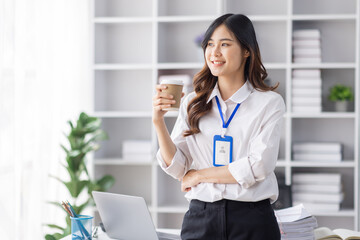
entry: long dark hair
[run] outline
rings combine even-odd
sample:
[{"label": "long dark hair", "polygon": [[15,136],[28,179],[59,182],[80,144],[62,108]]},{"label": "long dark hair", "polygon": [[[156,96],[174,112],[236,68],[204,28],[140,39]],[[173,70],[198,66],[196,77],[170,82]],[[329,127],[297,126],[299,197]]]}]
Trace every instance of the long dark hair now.
[{"label": "long dark hair", "polygon": [[[251,84],[256,89],[262,91],[270,91],[274,90],[278,87],[279,83],[272,87],[265,84],[264,80],[268,77],[265,67],[263,66],[254,28],[252,23],[249,18],[241,14],[226,14],[219,17],[211,23],[205,34],[202,44],[203,51],[205,52],[208,42],[216,28],[223,24],[234,34],[240,44],[241,48],[247,50],[249,53],[249,57],[247,57],[245,64],[244,76]],[[189,136],[200,132],[199,123],[200,118],[210,111],[212,107],[212,102],[207,103],[208,98],[215,86],[218,79],[217,77],[212,75],[210,70],[206,63],[205,64],[201,71],[194,76],[193,83],[196,96],[190,102],[187,108],[188,118],[190,129],[184,132],[184,136]]]}]

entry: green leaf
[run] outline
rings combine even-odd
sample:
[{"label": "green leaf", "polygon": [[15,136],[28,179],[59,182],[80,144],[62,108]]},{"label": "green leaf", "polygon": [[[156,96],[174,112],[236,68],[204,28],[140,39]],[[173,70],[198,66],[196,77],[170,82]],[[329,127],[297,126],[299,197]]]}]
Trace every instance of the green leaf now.
[{"label": "green leaf", "polygon": [[80,180],[72,179],[72,181],[64,183],[69,191],[72,197],[77,198],[80,194],[86,185],[87,185],[88,181],[86,180],[78,181]]},{"label": "green leaf", "polygon": [[103,191],[107,191],[108,190],[113,186],[115,182],[115,178],[113,176],[109,175],[106,175],[104,176],[100,179],[97,181],[97,185],[99,185],[101,190]]},{"label": "green leaf", "polygon": [[58,229],[64,231],[64,228],[58,225],[54,224],[46,224],[46,226],[49,226],[47,227]]},{"label": "green leaf", "polygon": [[59,233],[57,233],[53,234],[53,236],[56,237],[54,238],[58,240],[64,237],[64,235]]},{"label": "green leaf", "polygon": [[45,238],[47,240],[57,240],[53,235],[47,234],[46,233]]}]

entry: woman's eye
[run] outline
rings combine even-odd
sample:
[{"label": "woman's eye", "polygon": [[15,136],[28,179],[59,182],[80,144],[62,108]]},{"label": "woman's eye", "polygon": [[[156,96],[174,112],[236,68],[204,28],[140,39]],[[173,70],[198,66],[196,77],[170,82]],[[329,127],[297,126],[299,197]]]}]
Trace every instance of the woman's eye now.
[{"label": "woman's eye", "polygon": [[208,46],[213,46],[215,44],[211,43],[208,43]]},{"label": "woman's eye", "polygon": [[222,46],[228,46],[230,45],[226,43],[222,43]]}]

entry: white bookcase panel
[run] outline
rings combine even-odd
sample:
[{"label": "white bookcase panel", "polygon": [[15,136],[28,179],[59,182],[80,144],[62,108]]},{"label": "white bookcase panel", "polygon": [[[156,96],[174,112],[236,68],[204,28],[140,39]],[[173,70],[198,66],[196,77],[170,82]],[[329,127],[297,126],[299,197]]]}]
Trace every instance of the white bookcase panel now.
[{"label": "white bookcase panel", "polygon": [[95,16],[98,17],[151,17],[152,13],[151,11],[153,4],[153,0],[95,0]]},{"label": "white bookcase panel", "polygon": [[218,0],[199,0],[195,1],[191,0],[159,0],[158,11],[159,16],[201,16],[216,15],[218,10],[217,11],[217,6]]},{"label": "white bookcase panel", "polygon": [[119,71],[95,71],[95,111],[151,111],[152,107],[150,99],[152,98],[152,92],[148,90],[152,89],[152,70],[121,70]]},{"label": "white bookcase panel", "polygon": [[327,63],[336,63],[338,62],[351,63],[355,62],[355,58],[356,52],[354,51],[355,47],[355,32],[356,34],[355,21],[353,20],[333,20],[329,21],[293,21],[293,30],[306,29],[320,29],[321,45],[321,55],[322,62]]},{"label": "white bookcase panel", "polygon": [[278,82],[279,84],[279,85],[277,89],[275,91],[281,95],[283,98],[285,103],[287,98],[286,95],[286,85],[287,87],[286,78],[286,71],[281,69],[267,69],[268,77],[266,81],[267,84],[271,86],[275,86]]},{"label": "white bookcase panel", "polygon": [[286,25],[286,21],[257,21],[253,23],[255,29],[258,42],[263,62],[268,63],[286,63],[286,33],[287,28]]},{"label": "white bookcase panel", "polygon": [[287,13],[287,8],[290,1],[284,0],[263,1],[263,0],[242,1],[234,0],[229,0],[224,2],[226,2],[226,8],[225,12],[235,13],[239,13],[249,15],[286,15]]},{"label": "white bookcase panel", "polygon": [[343,161],[353,161],[355,156],[354,155],[355,145],[354,147],[355,133],[354,131],[355,127],[354,119],[326,119],[326,122],[322,119],[316,118],[312,119],[308,118],[306,119],[293,119],[292,126],[292,142],[341,142],[343,145]]},{"label": "white bookcase panel", "polygon": [[170,22],[172,23],[159,23],[158,58],[160,63],[173,62],[197,62],[199,58],[197,54],[198,54],[197,47],[194,40],[198,35],[203,34],[210,22],[186,22],[176,23]]},{"label": "white bookcase panel", "polygon": [[152,203],[152,175],[151,166],[98,166],[97,164],[95,171],[95,177],[98,178],[106,174],[110,174],[116,177],[116,181],[113,187],[108,191],[110,192],[129,195],[140,196],[144,198],[149,207]]},{"label": "white bookcase panel", "polygon": [[102,24],[95,24],[95,63],[117,63],[138,64],[151,63],[153,50],[152,49],[152,27],[151,23],[134,23]]},{"label": "white bookcase panel", "polygon": [[345,5],[343,0],[315,0],[317,1],[309,0],[293,0],[293,13],[296,14],[316,14],[320,15],[327,14],[355,14],[356,12],[356,0],[347,0]]},{"label": "white bookcase panel", "polygon": [[177,229],[181,228],[182,222],[184,215],[184,213],[159,213],[158,216],[158,228],[164,228]]},{"label": "white bookcase panel", "polygon": [[114,158],[122,158],[122,144],[124,140],[151,140],[151,120],[148,118],[119,118],[121,119],[113,118],[107,118],[102,120],[102,129],[108,133],[109,139],[101,143],[102,145],[100,149],[95,153],[95,159]]},{"label": "white bookcase panel", "polygon": [[[162,171],[162,170],[159,166],[158,173],[157,183],[158,189],[158,207],[185,207],[188,205],[188,201],[184,198],[185,193],[181,191],[181,182],[177,180],[174,179]],[[171,192],[171,194],[169,194],[169,193],[169,188]]]},{"label": "white bookcase panel", "polygon": [[[94,115],[102,118],[103,128],[109,135],[110,139],[101,143],[101,148],[94,155],[95,176],[99,177],[105,174],[111,174],[116,177],[116,184],[109,192],[143,196],[149,205],[156,226],[164,228],[180,228],[188,203],[180,189],[180,183],[164,173],[154,158],[158,149],[156,133],[151,121],[152,107],[151,99],[159,77],[164,75],[183,74],[193,76],[203,67],[204,61],[201,49],[195,45],[194,39],[205,31],[214,18],[225,13],[240,13],[248,15],[253,22],[264,64],[268,72],[268,84],[273,85],[279,82],[280,86],[276,91],[283,97],[288,110],[284,116],[284,124],[281,134],[279,156],[275,171],[278,179],[290,185],[293,174],[299,172],[333,172],[342,174],[345,194],[345,198],[340,212],[328,212],[314,213],[320,225],[335,228],[341,227],[359,229],[359,159],[359,107],[357,103],[359,98],[359,50],[360,0],[255,0],[249,1],[225,0],[92,0],[94,8],[92,12],[93,52],[93,74]],[[292,104],[292,69],[320,69],[322,81],[322,112],[291,112]],[[292,143],[302,141],[340,142],[344,145],[342,162],[309,162],[292,160]],[[320,29],[322,63],[292,63],[292,32],[299,29]],[[122,145],[125,140],[151,140],[152,146],[151,161],[134,162],[123,158]],[[353,87],[355,100],[348,112],[335,112],[333,103],[328,100],[329,88],[338,83]],[[178,112],[168,112],[165,116],[166,127],[171,132],[177,118]]]}]

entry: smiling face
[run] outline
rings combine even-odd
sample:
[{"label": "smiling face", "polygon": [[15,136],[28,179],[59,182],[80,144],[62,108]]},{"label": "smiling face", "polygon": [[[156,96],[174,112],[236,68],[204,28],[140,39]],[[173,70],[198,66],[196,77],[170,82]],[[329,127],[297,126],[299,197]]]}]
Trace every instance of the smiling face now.
[{"label": "smiling face", "polygon": [[208,42],[205,52],[205,56],[207,65],[211,71],[212,75],[219,77],[235,77],[240,75],[244,75],[244,68],[246,59],[249,55],[248,51],[242,48],[240,44],[231,31],[223,24],[216,28]]}]

